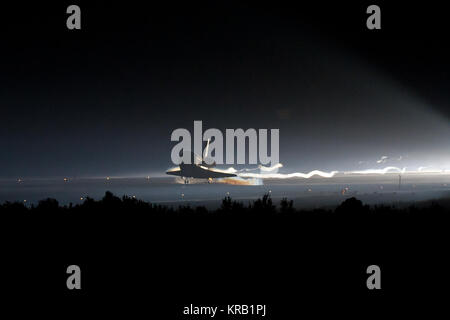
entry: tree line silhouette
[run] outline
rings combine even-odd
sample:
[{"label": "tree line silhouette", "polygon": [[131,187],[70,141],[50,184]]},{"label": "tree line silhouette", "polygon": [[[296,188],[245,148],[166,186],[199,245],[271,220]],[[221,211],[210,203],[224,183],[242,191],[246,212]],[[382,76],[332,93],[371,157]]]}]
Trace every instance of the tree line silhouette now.
[{"label": "tree line silhouette", "polygon": [[0,205],[0,213],[31,214],[48,214],[97,212],[112,215],[119,212],[136,213],[147,213],[157,215],[180,215],[184,216],[193,215],[219,215],[224,214],[228,216],[237,214],[256,215],[272,215],[315,214],[328,215],[332,214],[341,215],[378,215],[393,214],[398,215],[445,214],[450,213],[450,207],[435,200],[423,203],[419,206],[414,204],[402,208],[391,205],[378,205],[372,206],[364,205],[362,201],[352,197],[345,200],[334,209],[298,209],[294,207],[294,202],[285,198],[281,200],[278,206],[274,204],[270,194],[265,194],[260,198],[246,204],[234,200],[228,196],[223,199],[221,205],[216,209],[209,209],[204,206],[181,205],[177,207],[155,204],[127,196],[119,197],[106,190],[104,197],[98,200],[88,197],[80,204],[60,205],[56,199],[50,198],[39,201],[37,205],[28,206],[20,202],[6,202]]},{"label": "tree line silhouette", "polygon": [[[292,200],[284,199],[277,203],[267,194],[258,199],[245,203],[225,197],[217,209],[184,204],[177,206],[166,206],[147,202],[128,196],[119,197],[107,191],[102,199],[87,198],[80,204],[60,205],[56,199],[45,199],[32,206],[17,202],[6,202],[0,205],[0,235],[9,261],[17,261],[10,274],[31,275],[35,277],[37,267],[43,275],[39,286],[32,282],[34,287],[65,288],[65,271],[68,265],[76,263],[92,275],[90,283],[93,292],[104,292],[105,288],[116,294],[118,285],[111,286],[108,282],[120,273],[125,280],[121,284],[121,292],[134,291],[127,284],[138,284],[159,292],[166,292],[171,298],[174,293],[191,297],[193,287],[208,288],[203,292],[222,292],[223,288],[234,290],[243,284],[255,295],[271,287],[270,292],[278,296],[286,283],[295,283],[295,287],[304,287],[306,282],[312,287],[318,285],[319,290],[348,286],[347,279],[363,279],[361,285],[365,288],[365,271],[368,265],[379,264],[389,272],[399,274],[412,266],[421,269],[430,281],[440,281],[442,277],[433,266],[443,266],[448,240],[449,200],[444,199],[402,206],[384,205],[370,206],[353,197],[346,199],[336,208],[297,209]],[[330,274],[337,274],[336,279],[343,279],[330,287],[328,282],[317,285],[321,277],[310,277],[311,274]],[[29,287],[29,277],[10,277],[18,288]],[[54,273],[61,272],[62,281],[57,280],[49,284],[47,279],[54,279]],[[399,280],[394,284],[399,288],[406,284]],[[16,283],[24,278],[22,287]]]}]

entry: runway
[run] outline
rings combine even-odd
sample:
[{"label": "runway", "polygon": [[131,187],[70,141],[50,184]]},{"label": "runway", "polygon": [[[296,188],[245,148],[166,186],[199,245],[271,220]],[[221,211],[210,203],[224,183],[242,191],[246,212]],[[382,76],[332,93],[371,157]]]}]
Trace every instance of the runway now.
[{"label": "runway", "polygon": [[294,206],[298,208],[323,208],[336,206],[348,197],[356,197],[367,204],[383,204],[400,206],[435,199],[450,198],[450,174],[434,173],[403,173],[399,184],[399,174],[395,173],[365,175],[340,173],[331,178],[314,177],[307,179],[298,178],[286,179],[261,179],[260,183],[247,185],[225,183],[219,180],[210,184],[200,180],[194,181],[187,185],[178,183],[173,177],[156,178],[138,177],[129,178],[125,177],[95,178],[41,179],[24,179],[20,181],[0,180],[0,202],[11,201],[23,202],[27,205],[37,204],[39,200],[47,198],[56,198],[61,204],[80,203],[88,197],[99,199],[104,195],[105,191],[110,191],[119,196],[125,195],[154,203],[171,206],[188,205],[202,205],[212,208],[220,206],[221,200],[227,196],[244,203],[261,197],[265,194],[270,194],[275,203],[284,198],[294,200]]}]

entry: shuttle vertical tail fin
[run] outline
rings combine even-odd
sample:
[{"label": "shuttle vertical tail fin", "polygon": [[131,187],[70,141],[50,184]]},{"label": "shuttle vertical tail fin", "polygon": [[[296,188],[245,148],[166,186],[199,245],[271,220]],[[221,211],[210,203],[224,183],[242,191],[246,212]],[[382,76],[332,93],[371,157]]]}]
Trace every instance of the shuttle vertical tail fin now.
[{"label": "shuttle vertical tail fin", "polygon": [[209,147],[210,139],[208,139],[207,142],[207,144],[203,154],[203,160],[206,159],[207,155],[208,155]]}]

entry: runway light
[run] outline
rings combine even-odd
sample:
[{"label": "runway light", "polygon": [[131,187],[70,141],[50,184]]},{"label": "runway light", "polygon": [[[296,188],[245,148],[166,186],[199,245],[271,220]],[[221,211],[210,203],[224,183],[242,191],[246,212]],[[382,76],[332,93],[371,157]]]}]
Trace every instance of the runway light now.
[{"label": "runway light", "polygon": [[109,175],[107,178],[106,176],[106,180],[110,180],[110,179]]}]

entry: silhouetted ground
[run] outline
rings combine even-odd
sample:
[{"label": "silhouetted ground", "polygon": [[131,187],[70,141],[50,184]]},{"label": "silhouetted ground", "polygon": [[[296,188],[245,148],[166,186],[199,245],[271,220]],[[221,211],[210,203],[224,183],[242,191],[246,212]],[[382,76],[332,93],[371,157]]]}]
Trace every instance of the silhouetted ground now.
[{"label": "silhouetted ground", "polygon": [[[196,304],[268,303],[273,319],[285,319],[287,315],[301,315],[303,311],[313,311],[318,317],[330,314],[361,316],[360,309],[370,310],[371,315],[384,315],[385,308],[390,308],[393,315],[400,315],[407,308],[425,308],[423,299],[428,298],[438,304],[446,298],[435,290],[448,284],[448,224],[449,208],[436,201],[401,209],[390,206],[368,207],[356,198],[349,198],[334,210],[296,210],[291,200],[283,200],[277,208],[268,195],[248,205],[225,198],[218,210],[210,211],[203,207],[180,206],[177,210],[127,197],[118,198],[108,191],[100,201],[87,198],[81,205],[61,206],[53,199],[41,200],[37,206],[27,207],[20,203],[5,203],[0,206],[1,228],[5,272],[3,285],[13,297],[35,294],[47,301],[56,301],[67,308],[92,306],[99,310],[113,310],[131,316],[144,306],[160,317],[170,319],[179,318],[183,305]],[[66,268],[72,264],[80,265],[83,275],[83,289],[79,292],[68,291],[65,286]],[[382,272],[382,291],[374,292],[366,289],[366,268],[373,264],[380,265]]]},{"label": "silhouetted ground", "polygon": [[6,202],[0,205],[0,212],[3,218],[21,218],[16,215],[11,217],[10,214],[41,214],[41,218],[56,214],[55,218],[60,219],[62,214],[85,214],[92,211],[91,219],[101,219],[105,213],[109,218],[115,215],[122,215],[126,212],[136,214],[145,213],[154,216],[162,216],[166,218],[173,216],[180,217],[205,215],[209,216],[213,215],[217,216],[224,215],[231,217],[237,215],[243,218],[252,215],[263,217],[268,215],[279,216],[287,214],[291,215],[302,214],[334,214],[355,215],[355,218],[361,218],[361,215],[374,214],[378,216],[386,214],[418,215],[430,212],[434,215],[450,212],[450,199],[442,199],[422,202],[405,208],[404,204],[399,208],[387,205],[377,205],[370,207],[354,197],[349,197],[335,209],[316,209],[312,210],[296,209],[292,200],[283,199],[278,207],[273,203],[269,193],[245,206],[241,201],[235,201],[230,197],[225,197],[219,209],[209,209],[204,206],[198,206],[182,205],[177,208],[151,203],[127,196],[120,198],[107,191],[102,199],[97,201],[89,197],[81,204],[60,205],[56,199],[49,198],[39,201],[38,205],[27,206],[21,202]]}]

